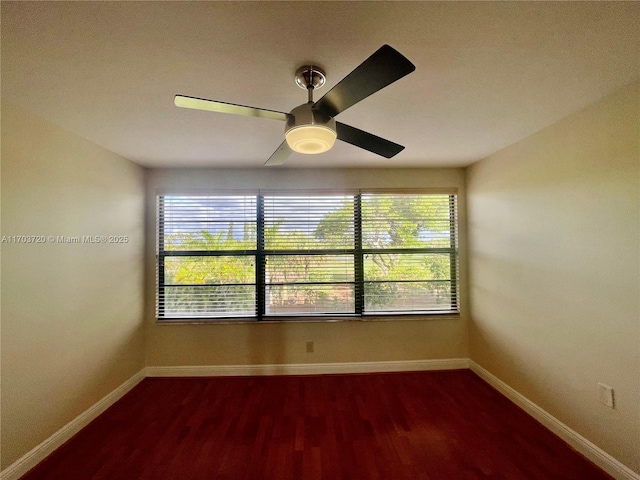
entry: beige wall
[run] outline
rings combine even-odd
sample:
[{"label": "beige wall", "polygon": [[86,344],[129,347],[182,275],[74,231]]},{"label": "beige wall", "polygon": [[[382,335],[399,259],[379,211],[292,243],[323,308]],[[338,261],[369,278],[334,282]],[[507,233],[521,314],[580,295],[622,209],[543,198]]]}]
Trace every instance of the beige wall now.
[{"label": "beige wall", "polygon": [[[147,285],[147,366],[199,365],[232,365],[382,361],[459,358],[468,356],[466,315],[467,307],[464,269],[462,269],[461,303],[462,315],[415,320],[372,322],[242,324],[238,325],[157,325],[154,318],[155,284],[152,280]],[[463,266],[465,261],[464,230],[465,217],[464,200],[464,172],[460,169],[349,169],[337,170],[288,169],[271,167],[253,170],[151,170],[148,180],[147,213],[147,232],[151,239],[155,237],[155,197],[158,192],[185,192],[202,190],[244,188],[326,189],[367,188],[459,188],[461,233],[460,260]],[[147,252],[147,274],[150,279],[155,278],[155,242],[149,242]],[[315,352],[310,354],[304,349],[307,341],[314,341]]]},{"label": "beige wall", "polygon": [[48,241],[43,244],[2,244],[2,327],[1,358],[2,394],[2,467],[5,468],[143,368],[144,364],[143,296],[144,172],[140,167],[69,132],[4,103],[2,109],[2,236],[23,235],[127,235],[130,242],[123,244],[58,244]]},{"label": "beige wall", "polygon": [[[640,473],[640,319],[639,314],[640,176],[640,84],[635,83],[467,169],[469,277],[472,318],[470,322],[470,358],[635,471]],[[615,389],[616,408],[612,410],[598,402],[597,382],[608,384]]]}]

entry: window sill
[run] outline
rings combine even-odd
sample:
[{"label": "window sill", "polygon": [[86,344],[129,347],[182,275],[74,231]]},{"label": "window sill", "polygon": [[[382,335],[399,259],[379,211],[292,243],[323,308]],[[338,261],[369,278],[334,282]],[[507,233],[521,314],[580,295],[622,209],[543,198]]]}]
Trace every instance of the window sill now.
[{"label": "window sill", "polygon": [[458,319],[460,316],[460,312],[454,312],[432,313],[426,314],[382,315],[319,317],[285,317],[264,319],[259,321],[255,318],[249,317],[218,319],[192,318],[156,319],[155,325],[211,325],[266,324],[305,323],[329,323],[360,322],[364,323],[371,322],[425,321],[440,319]]}]

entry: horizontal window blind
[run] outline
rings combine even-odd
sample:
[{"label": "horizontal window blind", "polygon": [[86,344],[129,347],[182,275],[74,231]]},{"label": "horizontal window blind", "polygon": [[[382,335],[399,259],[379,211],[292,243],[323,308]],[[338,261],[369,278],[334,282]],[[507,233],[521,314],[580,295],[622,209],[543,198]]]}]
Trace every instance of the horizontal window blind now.
[{"label": "horizontal window blind", "polygon": [[449,248],[451,237],[451,216],[449,195],[402,194],[362,194],[362,224],[363,248],[436,248],[440,247]]},{"label": "horizontal window blind", "polygon": [[321,250],[354,249],[354,195],[320,195],[298,196],[272,196],[264,194],[264,233],[265,239],[264,246],[265,250]]},{"label": "horizontal window blind", "polygon": [[363,253],[364,314],[425,313],[457,311],[458,307],[457,292],[457,250],[456,195],[428,194],[379,193],[362,195],[361,200],[362,249]]},{"label": "horizontal window blind", "polygon": [[265,301],[265,315],[302,315],[355,314],[354,283],[355,279],[354,242],[354,195],[274,195],[264,194],[264,235],[266,296]]},{"label": "horizontal window blind", "polygon": [[162,219],[160,226],[162,230],[160,238],[163,243],[163,250],[195,250],[202,251],[256,249],[257,221],[257,196],[239,195],[237,196],[165,196],[159,197],[158,206],[159,215]]},{"label": "horizontal window blind", "polygon": [[161,319],[280,318],[289,316],[374,315],[454,312],[458,310],[457,209],[455,194],[394,193],[355,193],[262,192],[254,195],[163,195],[158,197],[158,274],[157,318]]},{"label": "horizontal window blind", "polygon": [[256,291],[257,201],[256,195],[227,195],[223,196],[158,196],[158,254],[159,258],[157,312],[158,318],[210,318],[255,316],[257,304]]},{"label": "horizontal window blind", "polygon": [[163,313],[162,317],[175,318],[210,318],[233,317],[250,317],[255,316],[255,287],[251,285],[211,285],[207,286],[167,286],[164,293],[159,301],[159,310]]}]

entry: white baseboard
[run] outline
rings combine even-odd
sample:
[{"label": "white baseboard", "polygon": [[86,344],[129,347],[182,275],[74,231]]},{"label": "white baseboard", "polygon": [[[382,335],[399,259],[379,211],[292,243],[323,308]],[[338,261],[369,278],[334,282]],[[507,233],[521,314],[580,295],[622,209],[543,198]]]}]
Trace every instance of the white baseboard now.
[{"label": "white baseboard", "polygon": [[141,381],[145,378],[145,370],[143,369],[137,373],[114,390],[82,413],[48,438],[28,452],[0,473],[0,479],[5,480],[16,480],[25,474],[72,437],[122,397]]},{"label": "white baseboard", "polygon": [[578,433],[533,402],[473,361],[469,359],[469,368],[493,387],[500,392],[555,434],[587,458],[618,480],[640,480],[640,475],[636,473]]},{"label": "white baseboard", "polygon": [[457,358],[453,359],[444,359],[405,361],[334,363],[296,364],[235,365],[199,366],[154,366],[146,368],[146,377],[187,377],[210,376],[249,376],[272,375],[300,375],[358,373],[369,373],[415,371],[465,369],[469,368],[469,360],[465,358]]}]

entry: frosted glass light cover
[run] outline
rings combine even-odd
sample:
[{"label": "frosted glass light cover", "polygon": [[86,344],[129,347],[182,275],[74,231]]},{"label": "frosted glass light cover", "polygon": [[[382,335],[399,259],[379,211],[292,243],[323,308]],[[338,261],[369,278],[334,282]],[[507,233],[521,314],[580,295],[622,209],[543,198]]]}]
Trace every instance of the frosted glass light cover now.
[{"label": "frosted glass light cover", "polygon": [[331,149],[334,144],[337,137],[336,132],[329,128],[318,125],[308,125],[291,128],[285,135],[287,143],[292,150],[299,153],[308,154],[317,154],[325,152]]}]

